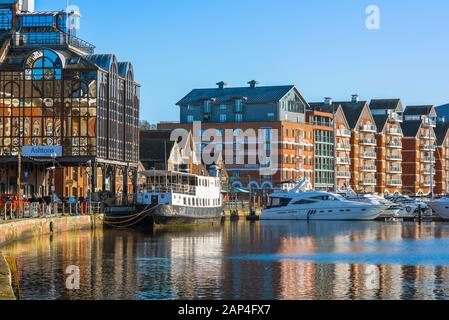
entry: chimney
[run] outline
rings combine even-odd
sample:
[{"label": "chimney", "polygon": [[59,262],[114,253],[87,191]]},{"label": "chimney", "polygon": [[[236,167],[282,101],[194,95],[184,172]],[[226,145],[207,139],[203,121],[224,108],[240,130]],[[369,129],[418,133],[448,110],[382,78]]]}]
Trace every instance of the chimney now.
[{"label": "chimney", "polygon": [[249,84],[251,88],[256,88],[258,84],[259,85],[260,83],[258,81],[254,80],[250,81],[247,83]]},{"label": "chimney", "polygon": [[354,103],[358,103],[359,101],[359,96],[358,94],[354,94],[350,97],[352,97],[352,100],[350,100]]},{"label": "chimney", "polygon": [[333,99],[331,97],[328,97],[324,98],[324,104],[327,106],[331,106],[333,102]]},{"label": "chimney", "polygon": [[24,12],[28,12],[30,13],[34,12],[35,6],[35,1],[33,0],[22,0],[18,2],[20,7],[19,6],[20,11]]},{"label": "chimney", "polygon": [[228,84],[222,81],[220,82],[219,82],[216,84],[219,88],[220,89],[222,90],[228,86]]}]

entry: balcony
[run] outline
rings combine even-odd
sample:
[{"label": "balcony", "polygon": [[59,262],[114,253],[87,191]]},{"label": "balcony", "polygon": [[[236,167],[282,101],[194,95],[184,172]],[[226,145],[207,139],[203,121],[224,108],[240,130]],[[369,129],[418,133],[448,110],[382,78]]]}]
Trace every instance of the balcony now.
[{"label": "balcony", "polygon": [[388,149],[389,148],[394,149],[402,149],[403,147],[402,143],[398,141],[392,141],[387,144]]},{"label": "balcony", "polygon": [[337,158],[337,165],[350,165],[350,159],[348,158],[339,158],[341,157]]},{"label": "balcony", "polygon": [[377,154],[374,152],[365,152],[360,155],[360,158],[365,159],[377,159]]},{"label": "balcony", "polygon": [[336,172],[336,178],[339,179],[350,179],[351,177],[351,173],[349,172]]},{"label": "balcony", "polygon": [[388,119],[391,122],[402,123],[403,121],[403,116],[398,114],[399,113],[392,112],[394,113],[390,113]]},{"label": "balcony", "polygon": [[423,140],[427,140],[434,141],[436,140],[434,136],[432,135],[427,134],[429,133],[423,133],[425,134],[420,134],[420,138]]},{"label": "balcony", "polygon": [[386,169],[387,174],[402,174],[402,167],[390,167]]},{"label": "balcony", "polygon": [[427,118],[422,121],[423,126],[430,127],[435,127],[436,125],[436,121],[433,119]]},{"label": "balcony", "polygon": [[362,184],[360,185],[367,186],[376,186],[377,184],[377,183],[376,179],[362,179],[360,183]]},{"label": "balcony", "polygon": [[421,180],[420,186],[423,187],[427,187],[436,186],[435,181],[432,182],[431,180],[423,180],[422,182]]},{"label": "balcony", "polygon": [[360,131],[362,132],[373,133],[377,133],[377,130],[375,126],[371,125],[364,125],[360,127]]},{"label": "balcony", "polygon": [[391,128],[387,130],[387,134],[393,136],[400,136],[402,137],[403,135],[402,130],[398,128]]},{"label": "balcony", "polygon": [[351,136],[351,131],[347,129],[338,129],[336,132],[336,136],[339,137],[343,137],[350,138]]},{"label": "balcony", "polygon": [[367,146],[377,146],[377,143],[375,139],[361,139],[359,142],[360,145]]},{"label": "balcony", "polygon": [[425,170],[421,170],[421,174],[424,175],[435,175],[436,173],[437,172],[433,169],[423,169]]},{"label": "balcony", "polygon": [[363,166],[360,168],[361,172],[375,172],[373,173],[377,172],[377,167],[375,166]]},{"label": "balcony", "polygon": [[386,185],[390,187],[398,187],[402,186],[402,181],[398,180],[390,180],[386,182]]},{"label": "balcony", "polygon": [[434,145],[426,144],[421,144],[420,149],[421,147],[421,150],[427,151],[432,152],[430,151],[435,151],[436,149]]},{"label": "balcony", "polygon": [[401,161],[403,160],[402,155],[398,154],[388,154],[386,157],[387,160],[390,161]]},{"label": "balcony", "polygon": [[343,143],[338,143],[336,146],[336,150],[339,151],[351,151],[351,145]]},{"label": "balcony", "polygon": [[422,157],[421,160],[422,163],[434,163],[436,162],[435,158],[431,157]]},{"label": "balcony", "polygon": [[33,48],[42,46],[49,47],[56,47],[67,46],[72,47],[81,51],[87,54],[94,54],[95,46],[87,42],[72,35],[59,31],[51,31],[49,32],[16,32],[13,37],[13,47]]}]

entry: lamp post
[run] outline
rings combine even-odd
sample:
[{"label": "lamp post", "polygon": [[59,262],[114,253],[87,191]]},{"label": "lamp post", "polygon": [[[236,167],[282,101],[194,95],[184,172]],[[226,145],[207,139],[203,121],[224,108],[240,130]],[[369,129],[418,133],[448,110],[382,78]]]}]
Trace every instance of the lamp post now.
[{"label": "lamp post", "polygon": [[89,215],[92,215],[92,198],[93,194],[92,175],[92,162],[90,159],[87,163],[87,165],[86,172],[88,181],[88,186],[89,210]]}]

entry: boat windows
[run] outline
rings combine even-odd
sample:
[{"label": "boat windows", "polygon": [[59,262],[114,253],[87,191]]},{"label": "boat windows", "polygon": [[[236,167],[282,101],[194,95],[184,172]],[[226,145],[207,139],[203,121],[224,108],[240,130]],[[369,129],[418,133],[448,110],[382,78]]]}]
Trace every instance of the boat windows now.
[{"label": "boat windows", "polygon": [[305,199],[301,199],[303,200],[300,200],[294,203],[294,205],[306,205],[316,203],[316,201],[309,200]]},{"label": "boat windows", "polygon": [[270,201],[270,208],[283,207],[287,206],[292,200],[291,198],[271,198]]},{"label": "boat windows", "polygon": [[333,195],[322,195],[324,196],[319,196],[311,198],[313,199],[321,201],[332,201],[341,200],[341,197],[340,199],[338,195],[338,197]]}]

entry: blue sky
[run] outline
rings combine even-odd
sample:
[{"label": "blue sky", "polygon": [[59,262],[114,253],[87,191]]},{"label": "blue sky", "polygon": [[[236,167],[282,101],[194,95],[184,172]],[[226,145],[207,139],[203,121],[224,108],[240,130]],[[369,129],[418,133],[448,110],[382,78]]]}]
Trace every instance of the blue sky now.
[{"label": "blue sky", "polygon": [[[175,103],[193,88],[214,87],[216,82],[223,80],[234,86],[244,86],[248,80],[256,79],[263,85],[295,84],[307,101],[321,101],[326,95],[338,100],[347,100],[352,93],[358,93],[362,99],[381,98],[402,98],[405,104],[439,104],[449,103],[449,1],[445,0],[337,0],[143,0],[127,1],[105,0],[71,0],[71,4],[78,5],[82,15],[80,36],[97,46],[97,53],[116,53],[119,60],[131,60],[134,65],[137,81],[142,84],[141,117],[153,123],[178,119],[179,113]],[[366,6],[376,4],[380,9],[381,30],[368,30],[365,26]],[[65,8],[65,0],[36,0],[37,10],[52,10]]]}]

